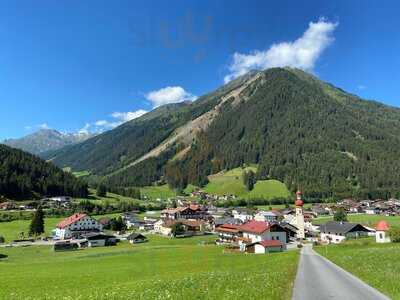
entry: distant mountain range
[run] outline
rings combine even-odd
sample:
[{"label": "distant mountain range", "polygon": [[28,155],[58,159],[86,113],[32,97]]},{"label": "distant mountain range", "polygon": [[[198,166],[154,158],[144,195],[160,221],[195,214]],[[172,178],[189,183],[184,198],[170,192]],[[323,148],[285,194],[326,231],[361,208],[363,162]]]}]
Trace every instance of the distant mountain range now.
[{"label": "distant mountain range", "polygon": [[269,70],[251,72],[194,101],[163,106],[107,132],[103,133],[78,144],[69,145],[41,156],[61,167],[69,167],[74,171],[88,171],[95,177],[106,181],[110,186],[141,186],[159,182],[166,182],[179,190],[189,184],[201,186],[207,183],[210,174],[248,164],[258,164],[257,179],[277,179],[285,183],[290,190],[303,189],[308,196],[317,197],[338,196],[378,197],[397,196],[400,185],[400,109],[361,99],[298,69],[284,68],[274,68]]},{"label": "distant mountain range", "polygon": [[82,142],[93,136],[92,134],[88,133],[62,133],[52,129],[43,129],[18,139],[7,139],[2,143],[14,148],[20,149],[33,154],[41,154],[41,153],[62,148],[66,146]]}]

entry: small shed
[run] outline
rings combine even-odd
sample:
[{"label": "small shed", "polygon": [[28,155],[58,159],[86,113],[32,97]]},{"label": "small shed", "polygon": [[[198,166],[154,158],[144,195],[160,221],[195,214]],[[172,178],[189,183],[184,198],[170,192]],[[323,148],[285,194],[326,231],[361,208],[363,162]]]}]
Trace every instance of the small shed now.
[{"label": "small shed", "polygon": [[139,233],[131,233],[127,238],[128,241],[132,244],[147,242],[147,237]]},{"label": "small shed", "polygon": [[88,247],[92,247],[109,246],[116,245],[117,241],[116,237],[115,237],[111,235],[107,235],[102,233],[98,233],[92,232],[94,233],[90,233],[82,235],[83,238],[87,240],[88,243]]},{"label": "small shed", "polygon": [[258,242],[247,245],[246,250],[247,253],[263,254],[268,253],[277,252],[281,252],[285,250],[285,246],[284,245],[281,241],[277,240],[264,240]]}]

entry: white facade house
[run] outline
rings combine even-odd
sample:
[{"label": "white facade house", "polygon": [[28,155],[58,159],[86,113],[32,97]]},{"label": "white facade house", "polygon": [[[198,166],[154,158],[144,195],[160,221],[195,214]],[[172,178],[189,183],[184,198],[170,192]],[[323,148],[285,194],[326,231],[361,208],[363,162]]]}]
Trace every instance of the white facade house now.
[{"label": "white facade house", "polygon": [[376,229],[376,233],[375,235],[377,244],[378,243],[390,243],[391,241],[390,237],[388,233],[389,229],[390,228],[388,223],[385,221],[380,221],[377,225],[375,229]]},{"label": "white facade house", "polygon": [[239,225],[239,230],[242,234],[244,239],[253,242],[251,243],[260,242],[266,240],[276,240],[280,241],[285,245],[287,241],[287,234],[285,230],[280,225],[276,224],[272,224],[267,222],[253,220],[240,226]]},{"label": "white facade house", "polygon": [[239,220],[244,223],[249,221],[253,219],[254,218],[253,214],[249,211],[245,209],[241,209],[240,208],[236,209],[233,209],[232,211],[232,215],[234,218]]},{"label": "white facade house", "polygon": [[368,236],[370,231],[366,228],[360,224],[355,223],[341,222],[331,221],[320,226],[320,237],[322,241],[330,243],[341,243],[343,240],[348,239],[364,237]]},{"label": "white facade house", "polygon": [[85,214],[75,214],[60,222],[57,226],[55,230],[53,231],[53,235],[58,239],[69,239],[73,237],[78,234],[93,231],[98,232],[102,230],[103,226],[96,220]]},{"label": "white facade house", "polygon": [[271,211],[260,211],[254,216],[254,220],[259,221],[269,222],[273,222],[278,221],[278,215],[275,213]]}]

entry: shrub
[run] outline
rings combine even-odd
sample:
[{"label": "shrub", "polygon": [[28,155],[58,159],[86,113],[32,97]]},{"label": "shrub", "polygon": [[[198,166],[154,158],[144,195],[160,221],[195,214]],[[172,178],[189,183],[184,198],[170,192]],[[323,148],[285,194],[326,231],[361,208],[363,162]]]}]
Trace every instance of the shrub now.
[{"label": "shrub", "polygon": [[392,242],[396,243],[400,243],[400,227],[394,227],[392,226],[389,231],[389,234]]},{"label": "shrub", "polygon": [[2,236],[0,236],[0,244],[5,242],[5,238]]}]

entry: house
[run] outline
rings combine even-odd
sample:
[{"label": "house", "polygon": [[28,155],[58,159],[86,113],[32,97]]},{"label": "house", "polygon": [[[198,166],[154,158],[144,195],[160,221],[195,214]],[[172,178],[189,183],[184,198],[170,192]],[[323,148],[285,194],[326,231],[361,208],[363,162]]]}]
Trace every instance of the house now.
[{"label": "house", "polygon": [[54,251],[58,252],[61,251],[68,251],[75,250],[79,248],[79,246],[77,242],[63,241],[59,241],[55,243],[53,247]]},{"label": "house", "polygon": [[389,236],[388,232],[390,228],[389,224],[385,221],[383,220],[379,222],[378,223],[375,228],[376,230],[376,242],[379,243],[387,243],[391,242],[390,236]]},{"label": "house", "polygon": [[173,208],[168,208],[161,211],[161,218],[166,219],[176,220],[179,219],[207,219],[209,215],[206,209],[203,209],[200,205],[194,204],[189,204],[191,205],[181,207]]},{"label": "house", "polygon": [[127,238],[127,239],[131,244],[142,243],[149,241],[146,239],[148,238],[143,235],[138,233],[131,233]]},{"label": "house", "polygon": [[246,246],[245,252],[249,253],[262,254],[270,253],[275,252],[281,252],[285,250],[285,246],[281,241],[277,240],[264,240],[257,242],[253,243]]},{"label": "house", "polygon": [[239,230],[242,234],[243,238],[248,240],[254,243],[259,241],[268,240],[278,240],[285,244],[287,243],[288,239],[288,234],[286,230],[276,223],[272,223],[252,220],[244,224],[239,226]]},{"label": "house", "polygon": [[239,225],[243,224],[242,223],[242,221],[238,219],[236,219],[232,217],[223,217],[219,218],[215,218],[213,222],[214,228],[214,230],[219,226],[226,224]]},{"label": "house", "polygon": [[216,241],[217,244],[231,244],[237,242],[238,239],[241,235],[238,225],[230,224],[223,224],[215,228],[215,232],[217,233],[219,237]]},{"label": "house", "polygon": [[362,225],[357,223],[341,222],[334,221],[330,221],[325,224],[320,225],[320,236],[322,241],[332,243],[339,243],[346,239],[352,238],[356,238],[368,236],[370,230],[366,228]]},{"label": "house", "polygon": [[16,208],[16,206],[14,202],[8,201],[6,202],[0,203],[0,210],[11,210]]},{"label": "house", "polygon": [[279,215],[276,213],[272,211],[260,211],[254,216],[254,220],[259,221],[270,222],[274,222],[278,221]]},{"label": "house", "polygon": [[50,200],[54,202],[61,203],[71,202],[73,200],[72,197],[66,196],[58,196],[56,197],[51,197]]},{"label": "house", "polygon": [[94,247],[109,246],[116,245],[117,241],[116,237],[115,237],[111,235],[107,235],[102,233],[90,232],[91,233],[86,233],[81,235],[81,237],[85,239],[87,242],[88,247]]},{"label": "house", "polygon": [[182,236],[187,236],[200,235],[204,234],[206,223],[200,220],[193,220],[181,219],[173,220],[167,219],[163,220],[161,219],[154,224],[154,229],[155,233],[158,233],[163,235],[168,236],[172,235],[172,229],[176,224],[180,223],[184,229]]},{"label": "house", "polygon": [[161,219],[154,223],[154,231],[155,233],[167,236],[171,235],[172,230],[171,226],[172,228],[173,221],[171,220],[165,220]]},{"label": "house", "polygon": [[253,211],[248,209],[242,208],[236,208],[232,210],[232,214],[234,218],[239,220],[243,222],[243,223],[249,221],[253,219]]},{"label": "house", "polygon": [[103,218],[98,219],[98,221],[103,227],[104,228],[109,227],[111,222],[111,220],[110,219],[106,217],[101,217]]},{"label": "house", "polygon": [[57,239],[62,239],[79,238],[83,234],[91,232],[99,232],[104,228],[98,221],[85,214],[81,213],[79,214],[75,214],[65,219],[58,223],[55,230],[53,230],[53,236]]},{"label": "house", "polygon": [[132,215],[124,219],[124,222],[127,228],[130,229],[134,227],[137,227],[135,228],[142,226],[144,223],[139,217],[135,215]]},{"label": "house", "polygon": [[365,213],[370,215],[379,214],[381,210],[380,208],[376,207],[369,207],[365,209]]},{"label": "house", "polygon": [[144,222],[139,226],[139,230],[143,230],[148,231],[154,230],[154,224],[159,220],[157,219],[146,217],[144,217]]}]

